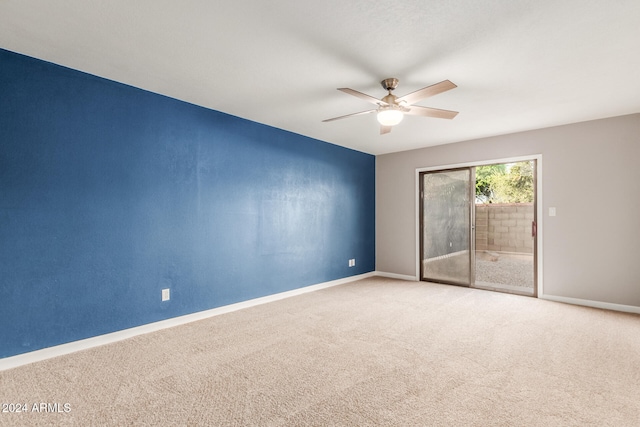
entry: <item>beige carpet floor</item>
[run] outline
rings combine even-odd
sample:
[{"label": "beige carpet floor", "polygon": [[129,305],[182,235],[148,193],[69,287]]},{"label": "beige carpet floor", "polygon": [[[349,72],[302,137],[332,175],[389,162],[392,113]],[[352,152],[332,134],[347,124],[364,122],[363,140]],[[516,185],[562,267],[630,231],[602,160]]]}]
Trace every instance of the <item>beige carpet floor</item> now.
[{"label": "beige carpet floor", "polygon": [[[23,403],[29,406],[26,413],[0,413],[1,426],[42,425],[105,426],[109,425],[368,426],[640,426],[640,316],[562,304],[526,297],[451,286],[393,280],[375,277],[247,309],[10,370],[0,372],[0,403]],[[58,403],[57,412],[35,412],[32,405],[42,403]]]}]

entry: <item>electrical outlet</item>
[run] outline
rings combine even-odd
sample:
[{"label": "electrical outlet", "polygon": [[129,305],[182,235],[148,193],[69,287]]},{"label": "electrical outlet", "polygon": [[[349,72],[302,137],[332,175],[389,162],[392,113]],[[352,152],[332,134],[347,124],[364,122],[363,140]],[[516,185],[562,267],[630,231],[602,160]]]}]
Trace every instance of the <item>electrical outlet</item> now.
[{"label": "electrical outlet", "polygon": [[168,289],[162,289],[162,301],[166,301],[170,300],[170,289],[166,288]]},{"label": "electrical outlet", "polygon": [[356,264],[356,260],[354,259],[350,259],[349,262],[349,267],[354,267]]}]

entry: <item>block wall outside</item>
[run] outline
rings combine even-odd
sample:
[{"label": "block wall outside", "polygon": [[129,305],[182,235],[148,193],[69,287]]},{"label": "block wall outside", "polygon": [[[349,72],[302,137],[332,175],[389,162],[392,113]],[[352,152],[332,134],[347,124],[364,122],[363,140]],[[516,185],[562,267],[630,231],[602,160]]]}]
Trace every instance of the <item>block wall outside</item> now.
[{"label": "block wall outside", "polygon": [[534,208],[532,203],[521,203],[517,204],[476,204],[476,250],[484,250],[502,252],[533,253],[533,239],[531,235],[531,228],[534,217]]}]

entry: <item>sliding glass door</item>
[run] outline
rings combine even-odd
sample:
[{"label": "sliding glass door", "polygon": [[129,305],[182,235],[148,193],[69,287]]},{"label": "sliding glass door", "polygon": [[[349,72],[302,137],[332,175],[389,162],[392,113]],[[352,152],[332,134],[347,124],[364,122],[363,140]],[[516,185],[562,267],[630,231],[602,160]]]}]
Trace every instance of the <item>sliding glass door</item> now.
[{"label": "sliding glass door", "polygon": [[472,237],[474,189],[470,184],[475,181],[472,168],[463,168],[453,170],[426,172],[420,174],[421,194],[421,279],[425,280],[469,286],[473,283],[474,262]]},{"label": "sliding glass door", "polygon": [[536,205],[537,161],[527,159],[513,162],[489,164],[423,172],[419,173],[420,197],[419,217],[420,221],[420,280],[445,283],[526,295],[537,296],[537,210]]}]

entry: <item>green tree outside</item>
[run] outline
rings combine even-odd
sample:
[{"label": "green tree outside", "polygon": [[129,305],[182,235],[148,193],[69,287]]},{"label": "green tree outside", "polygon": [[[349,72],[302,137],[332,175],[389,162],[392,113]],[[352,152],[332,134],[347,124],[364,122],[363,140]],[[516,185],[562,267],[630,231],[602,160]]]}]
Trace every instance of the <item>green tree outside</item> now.
[{"label": "green tree outside", "polygon": [[533,161],[526,161],[517,163],[489,165],[481,166],[476,167],[476,199],[477,203],[530,203],[534,201]]}]

